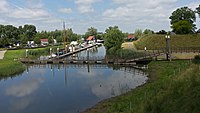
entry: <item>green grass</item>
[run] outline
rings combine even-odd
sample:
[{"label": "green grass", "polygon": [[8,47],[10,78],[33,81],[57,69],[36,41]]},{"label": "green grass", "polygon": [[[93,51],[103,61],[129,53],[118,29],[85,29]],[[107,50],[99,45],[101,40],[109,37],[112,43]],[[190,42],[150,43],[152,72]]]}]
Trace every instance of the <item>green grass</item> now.
[{"label": "green grass", "polygon": [[[0,60],[0,79],[8,77],[18,75],[16,74],[22,73],[25,69],[25,68],[24,64],[18,61],[19,58],[24,58],[25,56],[25,49],[22,49],[18,50],[9,50],[6,52],[3,60]],[[29,52],[28,57],[31,58],[36,58],[40,56],[41,55],[48,55],[50,50],[49,51],[49,47],[47,48],[41,48],[33,49],[29,49]],[[53,47],[53,51],[56,51],[56,48],[58,47]]]},{"label": "green grass", "polygon": [[95,113],[132,113],[188,113],[199,113],[200,109],[200,72],[200,66],[192,63],[188,61],[174,61],[170,62],[160,61],[156,61],[149,64],[149,75],[151,79],[148,83],[141,87],[139,87],[131,91],[126,94],[110,99],[104,101],[97,105],[93,108],[86,112]]},{"label": "green grass", "polygon": [[25,55],[25,51],[23,50],[8,50],[5,54],[4,59],[2,60],[0,60],[0,79],[5,78],[10,76],[15,75],[24,71],[25,69],[25,67],[21,62],[17,61],[17,59],[23,57]]},{"label": "green grass", "polygon": [[[145,48],[143,47],[147,47],[147,49],[164,48],[166,47],[166,42],[165,35],[159,35],[153,34],[155,35],[146,35],[142,37],[137,41],[134,43],[137,49],[142,50]],[[171,35],[170,41],[170,45],[172,48],[187,47],[200,47],[200,35]]]}]

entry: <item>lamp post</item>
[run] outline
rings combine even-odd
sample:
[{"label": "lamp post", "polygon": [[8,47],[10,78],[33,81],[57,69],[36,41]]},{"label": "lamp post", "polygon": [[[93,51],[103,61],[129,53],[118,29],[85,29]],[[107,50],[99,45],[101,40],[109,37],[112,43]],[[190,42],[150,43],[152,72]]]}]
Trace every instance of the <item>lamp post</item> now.
[{"label": "lamp post", "polygon": [[168,35],[165,36],[166,40],[166,58],[167,60],[171,60],[170,57],[170,36]]}]

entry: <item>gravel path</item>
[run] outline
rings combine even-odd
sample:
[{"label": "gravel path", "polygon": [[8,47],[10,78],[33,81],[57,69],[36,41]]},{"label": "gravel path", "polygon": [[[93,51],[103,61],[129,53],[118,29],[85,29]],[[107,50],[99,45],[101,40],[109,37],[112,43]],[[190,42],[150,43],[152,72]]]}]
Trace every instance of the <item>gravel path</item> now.
[{"label": "gravel path", "polygon": [[0,51],[0,59],[3,59],[4,55],[6,51]]}]

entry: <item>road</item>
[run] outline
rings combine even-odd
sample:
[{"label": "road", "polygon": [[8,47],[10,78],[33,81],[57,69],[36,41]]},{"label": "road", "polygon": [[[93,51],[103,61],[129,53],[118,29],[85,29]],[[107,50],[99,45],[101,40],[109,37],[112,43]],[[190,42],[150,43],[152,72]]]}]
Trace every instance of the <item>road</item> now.
[{"label": "road", "polygon": [[4,57],[4,55],[6,51],[0,51],[0,59],[3,59]]}]

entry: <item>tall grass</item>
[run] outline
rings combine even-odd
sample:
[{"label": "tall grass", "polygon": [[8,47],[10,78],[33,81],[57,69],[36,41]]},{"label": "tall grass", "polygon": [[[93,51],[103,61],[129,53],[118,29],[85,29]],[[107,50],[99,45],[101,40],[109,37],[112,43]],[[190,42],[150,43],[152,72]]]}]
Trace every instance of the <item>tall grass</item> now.
[{"label": "tall grass", "polygon": [[107,51],[107,57],[113,59],[126,59],[124,60],[136,58],[143,56],[144,56],[145,53],[144,52],[140,52],[128,49],[123,49],[113,50],[111,49]]},{"label": "tall grass", "polygon": [[[153,34],[155,35],[145,35],[142,37],[137,41],[136,41],[135,45],[137,49],[143,50],[145,46],[146,48],[147,46],[147,49],[164,48],[166,47],[166,42],[165,35],[157,35]],[[200,47],[200,35],[171,35],[170,41],[170,45],[172,48],[189,47]]]}]

